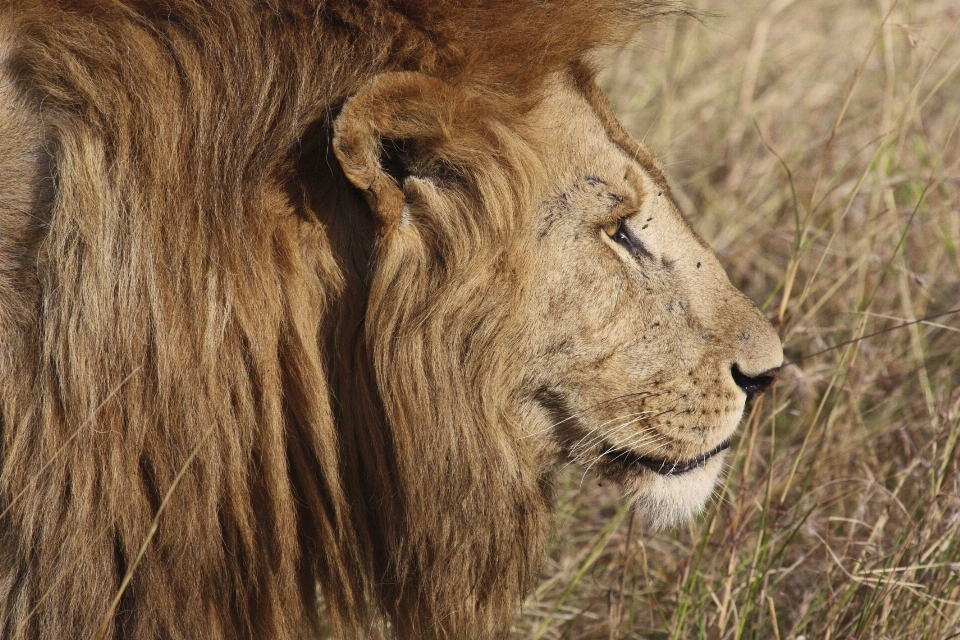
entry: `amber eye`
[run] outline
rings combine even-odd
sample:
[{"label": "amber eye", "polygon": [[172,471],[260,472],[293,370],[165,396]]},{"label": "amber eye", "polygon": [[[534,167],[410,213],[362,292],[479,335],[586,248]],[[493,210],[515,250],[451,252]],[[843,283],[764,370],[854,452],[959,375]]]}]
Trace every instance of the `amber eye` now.
[{"label": "amber eye", "polygon": [[617,220],[606,224],[603,228],[604,232],[611,238],[614,239],[620,232],[623,224],[623,220]]}]

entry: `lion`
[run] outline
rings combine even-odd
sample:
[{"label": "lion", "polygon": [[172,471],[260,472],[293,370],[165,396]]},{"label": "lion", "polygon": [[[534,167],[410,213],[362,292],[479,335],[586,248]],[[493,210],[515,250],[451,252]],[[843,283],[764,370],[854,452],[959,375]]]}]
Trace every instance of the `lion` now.
[{"label": "lion", "polygon": [[0,11],[0,638],[215,639],[336,637],[501,638],[536,577],[552,521],[552,485],[559,466],[572,462],[626,487],[651,524],[665,526],[699,511],[713,488],[746,402],[772,384],[783,359],[778,335],[756,307],[731,285],[715,255],[684,220],[655,156],[624,131],[594,80],[593,50],[625,42],[644,22],[689,10],[668,0],[469,0],[6,0]]}]

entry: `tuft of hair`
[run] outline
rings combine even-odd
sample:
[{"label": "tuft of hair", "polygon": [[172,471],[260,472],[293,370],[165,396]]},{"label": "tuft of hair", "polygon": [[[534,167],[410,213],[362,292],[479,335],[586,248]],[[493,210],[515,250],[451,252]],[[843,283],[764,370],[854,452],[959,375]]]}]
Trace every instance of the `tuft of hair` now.
[{"label": "tuft of hair", "polygon": [[[451,142],[445,153],[473,175],[471,190],[443,205],[461,213],[485,205],[484,216],[451,215],[451,226],[473,218],[506,225],[537,162],[509,122],[536,97],[540,80],[602,45],[624,41],[641,23],[686,9],[678,3],[654,0],[545,1],[101,0],[20,0],[0,6],[0,492],[0,637],[16,640],[47,638],[297,638],[324,625],[340,637],[368,637],[383,629],[369,603],[385,609],[399,638],[484,637],[502,633],[536,571],[548,521],[545,491],[503,443],[510,417],[496,401],[511,373],[508,361],[470,362],[482,389],[428,388],[423,380],[444,380],[455,344],[443,340],[440,320],[468,329],[492,308],[459,314],[452,299],[430,302],[440,312],[426,324],[416,309],[430,293],[428,275],[444,259],[463,259],[450,229],[436,229],[436,253],[400,262],[398,245],[375,248],[376,227],[368,208],[340,173],[329,147],[331,120],[346,100],[377,73],[412,69],[467,87],[480,97],[492,136]],[[494,140],[504,141],[503,165],[485,167],[481,159]],[[478,284],[464,281],[459,300]],[[320,593],[328,616],[318,620]]]},{"label": "tuft of hair", "polygon": [[675,0],[601,0],[593,2],[580,2],[573,0],[554,0],[546,2],[516,2],[509,0],[469,0],[462,3],[432,2],[428,0],[412,0],[399,3],[412,19],[421,25],[441,51],[440,61],[450,74],[508,88],[525,87],[540,80],[546,72],[561,69],[590,50],[602,46],[620,44],[634,36],[639,26],[670,15],[698,15],[689,6]]},{"label": "tuft of hair", "polygon": [[715,489],[715,480],[721,469],[723,456],[718,456],[703,467],[679,476],[657,476],[651,479],[649,485],[635,495],[633,502],[634,507],[645,523],[654,531],[662,531],[687,521],[701,514]]}]

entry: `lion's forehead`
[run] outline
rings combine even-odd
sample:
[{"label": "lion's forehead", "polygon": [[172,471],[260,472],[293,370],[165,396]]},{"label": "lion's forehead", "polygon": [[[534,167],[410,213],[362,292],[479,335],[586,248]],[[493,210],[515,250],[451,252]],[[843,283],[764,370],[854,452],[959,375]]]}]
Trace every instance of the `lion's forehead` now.
[{"label": "lion's forehead", "polygon": [[[649,198],[660,214],[660,221],[689,228],[678,209],[652,160],[653,154],[645,149],[642,155],[625,148],[613,138],[595,108],[566,73],[557,73],[547,84],[539,102],[528,116],[528,127],[537,134],[534,139],[542,160],[550,166],[555,183],[546,186],[554,199],[564,204],[574,200],[600,207],[609,205],[611,197],[625,200],[637,206]],[[707,246],[696,238],[701,247]]]}]

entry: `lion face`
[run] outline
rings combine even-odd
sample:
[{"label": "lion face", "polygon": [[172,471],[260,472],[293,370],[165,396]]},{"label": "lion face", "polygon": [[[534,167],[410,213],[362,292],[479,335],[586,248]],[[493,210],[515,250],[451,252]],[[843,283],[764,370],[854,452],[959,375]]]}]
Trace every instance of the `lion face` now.
[{"label": "lion face", "polygon": [[530,280],[527,324],[536,341],[526,346],[533,355],[527,373],[544,414],[533,433],[548,433],[557,441],[561,456],[634,491],[638,506],[657,524],[666,524],[702,507],[719,473],[730,438],[740,421],[747,399],[769,387],[783,361],[779,338],[757,308],[731,284],[710,247],[695,234],[678,209],[658,167],[638,148],[627,148],[611,116],[567,83],[558,82],[549,90],[534,117],[553,133],[540,157],[549,158],[552,187],[524,229],[524,247],[535,256],[535,277]]},{"label": "lion face", "polygon": [[[361,188],[383,224],[371,309],[379,335],[392,324],[381,358],[381,390],[389,417],[394,399],[409,395],[417,379],[431,389],[479,389],[485,406],[507,397],[507,402],[486,410],[473,426],[518,464],[518,476],[542,478],[558,465],[572,461],[631,490],[640,509],[654,525],[665,525],[700,509],[709,496],[748,398],[768,388],[783,360],[779,336],[755,306],[731,284],[714,254],[685,221],[653,156],[624,132],[587,72],[575,68],[548,81],[537,104],[507,124],[485,122],[482,109],[464,110],[472,97],[433,80],[401,74],[382,80],[347,108],[337,136],[337,151],[348,176]],[[478,404],[468,390],[449,418],[456,442],[477,438],[462,417],[463,408]],[[442,423],[442,411],[431,409],[429,415],[391,418],[392,422]],[[396,390],[397,373],[418,359],[421,363]],[[429,388],[421,405],[438,404]],[[373,111],[384,103],[394,105],[386,115]],[[469,180],[456,167],[472,166]],[[509,425],[491,430],[491,421]]]}]

